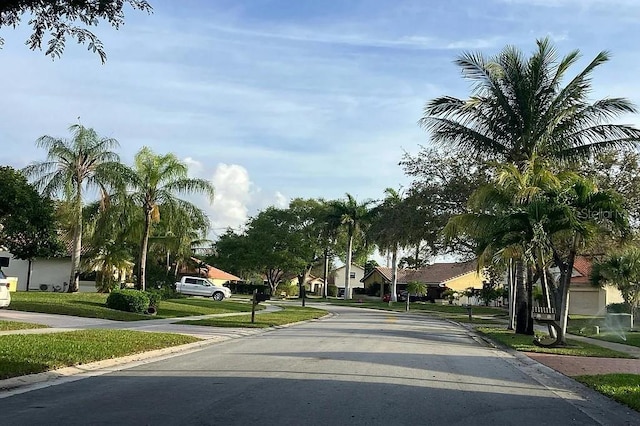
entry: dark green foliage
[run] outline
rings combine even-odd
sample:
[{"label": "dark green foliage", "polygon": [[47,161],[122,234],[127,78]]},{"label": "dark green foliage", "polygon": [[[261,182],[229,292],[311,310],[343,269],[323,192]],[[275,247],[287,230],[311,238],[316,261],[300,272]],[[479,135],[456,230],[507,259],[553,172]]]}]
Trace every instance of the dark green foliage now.
[{"label": "dark green foliage", "polygon": [[144,313],[149,306],[150,300],[147,294],[144,292],[136,290],[128,290],[120,290],[110,293],[106,301],[106,305],[108,308],[127,312]]},{"label": "dark green foliage", "polygon": [[38,257],[47,257],[62,253],[63,248],[57,237],[54,216],[54,209],[51,200],[40,195],[34,187],[28,183],[24,175],[10,167],[4,166],[0,168],[0,193],[2,197],[0,201],[0,246],[6,247],[16,258],[26,260]]},{"label": "dark green foliage", "polygon": [[606,306],[606,309],[607,313],[630,313],[630,309],[628,304],[626,303],[611,303]]},{"label": "dark green foliage", "polygon": [[[26,43],[32,50],[41,49],[47,31],[49,38],[45,55],[55,58],[60,57],[64,50],[67,36],[71,37],[81,44],[87,44],[88,49],[98,54],[104,64],[106,57],[102,43],[94,34],[84,27],[72,25],[78,22],[87,27],[96,26],[102,21],[106,22],[116,29],[124,23],[124,7],[126,3],[134,9],[145,11],[151,13],[152,9],[148,2],[144,0],[53,0],[45,1],[37,0],[4,0],[0,5],[0,28],[7,27],[16,27],[25,15],[30,19],[28,24],[32,26],[32,33]],[[0,37],[0,47],[5,41]]]},{"label": "dark green foliage", "polygon": [[148,306],[151,306],[156,308],[156,310],[159,306],[160,302],[163,298],[163,293],[159,290],[148,290],[144,292],[147,296],[149,300],[149,302]]},{"label": "dark green foliage", "polygon": [[338,287],[334,285],[329,285],[327,288],[328,296],[335,297],[338,295]]}]

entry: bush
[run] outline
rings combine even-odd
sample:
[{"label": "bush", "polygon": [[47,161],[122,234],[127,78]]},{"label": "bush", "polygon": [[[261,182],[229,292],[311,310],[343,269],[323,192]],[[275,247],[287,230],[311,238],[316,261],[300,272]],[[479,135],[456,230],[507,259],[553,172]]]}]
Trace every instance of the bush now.
[{"label": "bush", "polygon": [[328,296],[335,297],[337,297],[338,293],[338,287],[334,285],[330,285],[327,287],[328,295]]},{"label": "bush", "polygon": [[624,303],[613,303],[607,305],[606,308],[607,313],[630,313],[630,310],[628,304]]},{"label": "bush", "polygon": [[143,313],[147,310],[150,301],[148,295],[144,292],[136,290],[128,290],[119,290],[111,292],[108,297],[106,303],[106,307],[112,309],[128,312]]},{"label": "bush", "polygon": [[291,285],[287,283],[282,283],[280,284],[279,284],[276,290],[276,296],[279,296],[278,297],[283,293],[285,293],[287,297],[295,297],[299,295],[299,287],[296,285]]},{"label": "bush", "polygon": [[145,293],[149,299],[149,306],[154,306],[152,307],[158,308],[161,300],[163,299],[163,294],[161,290],[146,290]]}]

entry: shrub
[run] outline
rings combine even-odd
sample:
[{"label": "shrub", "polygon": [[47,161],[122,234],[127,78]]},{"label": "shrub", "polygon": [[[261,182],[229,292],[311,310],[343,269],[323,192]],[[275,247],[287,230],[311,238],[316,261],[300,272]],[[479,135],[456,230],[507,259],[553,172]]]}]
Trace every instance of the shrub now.
[{"label": "shrub", "polygon": [[144,292],[136,290],[124,290],[119,290],[111,292],[108,297],[106,303],[107,308],[128,312],[140,313],[144,313],[149,306],[149,296]]},{"label": "shrub", "polygon": [[158,308],[161,300],[163,299],[163,294],[161,290],[147,290],[145,293],[149,299],[149,306],[152,306]]},{"label": "shrub", "polygon": [[338,287],[334,285],[330,285],[327,287],[328,295],[328,296],[335,297],[338,295]]},{"label": "shrub", "polygon": [[630,313],[630,310],[628,304],[624,303],[613,303],[607,305],[606,308],[607,313]]},{"label": "shrub", "polygon": [[280,284],[279,284],[276,290],[276,295],[279,296],[283,293],[286,293],[287,298],[288,297],[293,297],[298,296],[299,292],[299,289],[297,285],[291,285],[287,283],[282,283]]}]

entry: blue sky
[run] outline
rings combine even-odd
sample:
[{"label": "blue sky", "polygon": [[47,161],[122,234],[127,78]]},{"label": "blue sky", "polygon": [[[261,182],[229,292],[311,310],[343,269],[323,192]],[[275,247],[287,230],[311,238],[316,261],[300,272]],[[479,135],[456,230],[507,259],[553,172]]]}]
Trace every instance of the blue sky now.
[{"label": "blue sky", "polygon": [[[0,30],[6,44],[0,52],[0,163],[20,167],[45,156],[33,143],[41,135],[68,137],[67,127],[79,120],[102,135],[119,139],[122,159],[128,163],[144,144],[160,153],[173,152],[190,164],[192,175],[213,180],[218,192],[213,206],[202,199],[195,199],[209,214],[216,229],[240,226],[248,216],[269,205],[284,205],[293,197],[341,198],[347,191],[360,199],[382,197],[384,188],[405,186],[409,183],[398,163],[404,151],[417,152],[419,144],[429,145],[428,135],[416,125],[425,102],[439,95],[465,96],[470,88],[452,62],[464,50],[480,51],[491,55],[510,43],[532,52],[536,38],[551,36],[561,54],[580,48],[584,65],[600,50],[610,50],[614,58],[594,75],[594,97],[625,96],[640,104],[638,46],[640,2],[635,0],[465,0],[450,1],[404,0],[339,0],[314,1],[288,0],[183,0],[150,0],[155,12],[151,15],[127,10],[126,24],[117,32],[103,25],[94,30],[107,47],[108,59],[105,65],[84,47],[69,42],[63,58],[54,61],[24,47],[28,26]],[[630,116],[624,121],[638,124],[638,117]]]}]

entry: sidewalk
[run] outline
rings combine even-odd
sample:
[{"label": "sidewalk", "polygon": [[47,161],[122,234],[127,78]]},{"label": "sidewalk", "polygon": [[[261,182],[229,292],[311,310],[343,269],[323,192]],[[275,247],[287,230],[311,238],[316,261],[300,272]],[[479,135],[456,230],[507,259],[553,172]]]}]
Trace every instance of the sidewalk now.
[{"label": "sidewalk", "polygon": [[[243,328],[229,328],[176,324],[181,321],[244,315],[250,315],[250,312],[227,313],[196,316],[143,320],[145,321],[120,321],[53,314],[48,314],[22,311],[2,310],[0,314],[0,320],[8,320],[46,325],[51,328],[43,328],[0,331],[0,335],[23,334],[41,334],[71,331],[75,330],[100,328],[107,329],[122,329],[152,332],[165,332],[189,335],[207,340],[223,337],[238,337],[255,333],[255,329]],[[257,316],[262,313],[275,312],[282,309],[278,306],[266,304],[266,308],[255,312]]]}]

